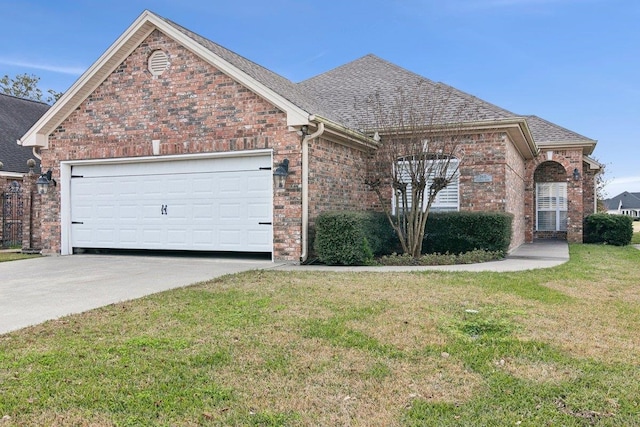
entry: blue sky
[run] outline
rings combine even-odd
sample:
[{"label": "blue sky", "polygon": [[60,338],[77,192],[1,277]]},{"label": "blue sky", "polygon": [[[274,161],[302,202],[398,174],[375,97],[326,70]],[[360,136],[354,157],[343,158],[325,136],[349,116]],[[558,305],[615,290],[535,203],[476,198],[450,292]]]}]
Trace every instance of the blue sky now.
[{"label": "blue sky", "polygon": [[0,76],[27,73],[41,77],[40,88],[65,91],[116,39],[146,9],[158,13],[296,82],[303,80],[370,53],[375,54],[430,79],[446,83],[518,114],[534,114],[600,142],[592,155],[606,166],[607,193],[612,197],[623,191],[640,192],[640,0],[219,0],[118,0],[102,1],[0,0],[0,8],[3,12],[0,28]]}]

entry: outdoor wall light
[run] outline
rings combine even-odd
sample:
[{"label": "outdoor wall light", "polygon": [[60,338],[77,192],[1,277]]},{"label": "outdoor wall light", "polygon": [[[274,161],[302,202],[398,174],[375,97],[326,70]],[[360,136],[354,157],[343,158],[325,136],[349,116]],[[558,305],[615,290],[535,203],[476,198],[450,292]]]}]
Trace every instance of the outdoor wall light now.
[{"label": "outdoor wall light", "polygon": [[297,132],[298,135],[303,137],[309,134],[308,127],[308,125],[303,125]]},{"label": "outdoor wall light", "polygon": [[573,172],[573,177],[574,181],[579,181],[581,177],[581,175],[578,169],[576,167]]},{"label": "outdoor wall light", "polygon": [[286,178],[288,175],[289,163],[289,159],[284,159],[280,165],[278,165],[273,174],[275,188],[283,189],[285,185]]},{"label": "outdoor wall light", "polygon": [[52,177],[52,171],[48,170],[46,173],[42,173],[36,181],[36,185],[38,193],[42,195],[48,193],[48,188],[52,183],[54,187],[58,184]]}]

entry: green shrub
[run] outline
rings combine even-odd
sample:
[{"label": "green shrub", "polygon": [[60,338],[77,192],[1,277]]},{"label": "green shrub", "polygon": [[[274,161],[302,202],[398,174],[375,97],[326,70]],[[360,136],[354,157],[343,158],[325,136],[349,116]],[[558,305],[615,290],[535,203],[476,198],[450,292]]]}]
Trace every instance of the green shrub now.
[{"label": "green shrub", "polygon": [[320,214],[315,222],[315,231],[314,248],[319,260],[329,265],[355,265],[372,264],[374,256],[392,252],[394,246],[393,242],[395,235],[384,214],[372,212],[361,212],[344,211],[340,212],[325,212]]},{"label": "green shrub", "polygon": [[584,221],[584,230],[583,239],[584,243],[604,243],[619,246],[623,246],[627,245],[631,242],[633,235],[633,223],[630,217],[622,215],[615,215],[603,213],[596,213],[586,217]]},{"label": "green shrub", "polygon": [[368,211],[362,212],[363,216],[366,237],[375,256],[379,256],[391,254],[399,249],[399,240],[385,213]]},{"label": "green shrub", "polygon": [[397,254],[385,255],[379,259],[379,264],[387,266],[424,266],[443,265],[470,264],[486,262],[499,260],[504,258],[504,252],[498,251],[492,252],[481,250],[474,250],[469,252],[458,254],[440,254],[436,253],[423,255],[419,258],[414,258],[407,254]]},{"label": "green shrub", "polygon": [[494,212],[447,212],[445,213],[430,213],[427,221],[423,246],[423,253],[459,254],[479,250],[490,252],[500,252],[505,253],[508,249],[511,241],[513,215],[508,213]]}]

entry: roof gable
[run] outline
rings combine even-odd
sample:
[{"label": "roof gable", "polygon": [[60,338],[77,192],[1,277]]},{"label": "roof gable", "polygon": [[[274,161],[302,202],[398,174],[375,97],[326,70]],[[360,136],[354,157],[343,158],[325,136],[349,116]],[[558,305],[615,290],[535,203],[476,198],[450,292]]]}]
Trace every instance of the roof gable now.
[{"label": "roof gable", "polygon": [[48,136],[63,121],[134,51],[147,36],[156,29],[178,42],[209,63],[285,112],[290,126],[308,124],[309,113],[279,92],[292,93],[291,98],[296,97],[295,86],[282,77],[228,50],[193,33],[174,23],[146,10],[136,20],[71,87],[54,105],[21,139],[22,145],[48,148]]},{"label": "roof gable", "polygon": [[586,147],[585,154],[591,154],[596,145],[596,141],[541,118],[534,115],[529,115],[527,120],[533,136],[537,144],[542,147],[551,147],[556,146],[560,147],[573,146],[581,146]]},{"label": "roof gable", "polygon": [[640,209],[640,193],[631,193],[626,191],[612,198],[604,200],[604,203],[608,210],[629,209]]},{"label": "roof gable", "polygon": [[42,102],[24,99],[0,93],[0,160],[3,164],[1,172],[27,173],[29,169],[26,163],[29,159],[37,160],[30,148],[18,146],[17,141],[50,107],[50,106]]}]

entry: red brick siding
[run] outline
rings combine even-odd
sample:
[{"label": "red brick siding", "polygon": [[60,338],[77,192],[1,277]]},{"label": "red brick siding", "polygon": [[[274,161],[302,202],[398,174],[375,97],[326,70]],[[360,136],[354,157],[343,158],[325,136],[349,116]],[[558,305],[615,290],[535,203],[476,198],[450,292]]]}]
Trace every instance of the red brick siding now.
[{"label": "red brick siding", "polygon": [[505,169],[506,179],[505,177],[506,194],[505,211],[513,215],[511,244],[509,249],[516,248],[525,242],[525,231],[526,227],[525,214],[525,208],[523,196],[525,193],[526,184],[525,179],[525,161],[517,150],[513,142],[506,143],[507,155],[507,160]]},{"label": "red brick siding", "polygon": [[[563,237],[563,233],[536,232],[535,227],[536,210],[535,195],[536,182],[567,182],[568,212],[568,221],[566,239],[570,242],[582,242],[583,220],[585,209],[583,195],[583,186],[585,177],[583,173],[582,149],[571,149],[569,150],[553,150],[550,161],[547,156],[547,150],[543,150],[537,157],[527,162],[526,167],[527,182],[529,182],[525,196],[525,206],[527,222],[527,241],[531,241],[535,238]],[[574,181],[572,175],[576,167],[583,178],[578,181]]]},{"label": "red brick siding", "polygon": [[[148,156],[152,154],[151,140],[160,140],[160,155],[232,151],[273,148],[275,164],[288,157],[292,164],[292,174],[284,191],[275,192],[274,201],[274,256],[280,259],[297,259],[300,251],[299,183],[300,178],[299,165],[299,139],[295,133],[287,130],[286,114],[207,63],[176,42],[156,30],[50,135],[50,149],[43,151],[42,170],[52,169],[55,178],[59,176],[59,161],[69,160]],[[60,252],[60,232],[59,197],[51,197],[43,207],[43,245],[47,253]],[[169,56],[170,66],[160,77],[153,77],[147,69],[147,59],[155,49],[161,49]]]},{"label": "red brick siding", "polygon": [[320,137],[312,141],[309,146],[309,250],[313,254],[314,223],[319,214],[326,211],[359,210],[369,210],[382,211],[377,195],[367,187],[364,181],[363,168],[365,161],[366,154],[361,150]]},{"label": "red brick siding", "polygon": [[333,142],[323,138],[318,138],[310,144],[309,150],[310,168],[309,178],[310,214],[311,223],[321,212],[336,210],[375,210],[379,205],[377,198],[373,192],[369,191],[365,183],[362,173],[365,160],[365,153],[360,150]]},{"label": "red brick siding", "polygon": [[[495,211],[504,212],[506,195],[505,190],[505,174],[507,158],[506,141],[502,138],[502,134],[488,133],[470,136],[468,141],[461,146],[460,185],[460,211]],[[491,177],[491,182],[476,182],[475,177],[486,174]]]},{"label": "red brick siding", "polygon": [[596,212],[596,198],[595,189],[596,181],[595,181],[598,170],[590,170],[588,163],[583,162],[583,210],[583,218],[587,217],[587,216]]}]

